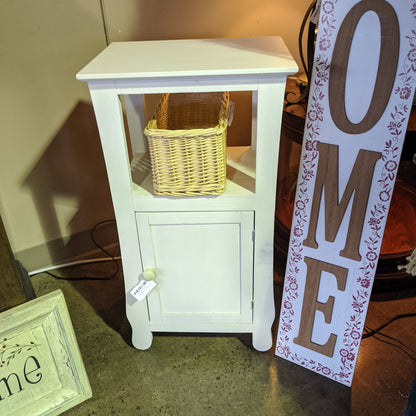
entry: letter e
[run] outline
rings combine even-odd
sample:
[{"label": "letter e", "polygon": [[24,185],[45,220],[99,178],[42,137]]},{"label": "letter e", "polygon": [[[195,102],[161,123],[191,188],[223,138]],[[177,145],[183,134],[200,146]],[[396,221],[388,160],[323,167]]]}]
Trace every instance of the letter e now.
[{"label": "letter e", "polygon": [[[40,372],[35,375],[36,379],[34,381],[29,379],[28,376],[36,371],[40,369],[40,365],[37,359],[33,356],[29,356],[26,360],[24,366],[24,375],[27,382],[31,384],[37,384],[42,378],[42,373]],[[34,365],[35,363],[35,368],[34,368],[29,371],[27,371],[28,363],[30,365],[29,360],[33,361]]]},{"label": "letter e", "polygon": [[337,283],[338,290],[344,291],[345,288],[348,270],[342,267],[327,263],[307,257],[304,260],[307,266],[307,271],[300,323],[298,336],[293,341],[294,343],[329,357],[333,357],[337,336],[331,333],[326,343],[322,345],[317,344],[311,341],[314,323],[315,312],[320,311],[324,314],[325,322],[330,324],[333,310],[334,297],[330,296],[326,302],[322,303],[317,300],[322,271],[328,272],[335,276]]}]

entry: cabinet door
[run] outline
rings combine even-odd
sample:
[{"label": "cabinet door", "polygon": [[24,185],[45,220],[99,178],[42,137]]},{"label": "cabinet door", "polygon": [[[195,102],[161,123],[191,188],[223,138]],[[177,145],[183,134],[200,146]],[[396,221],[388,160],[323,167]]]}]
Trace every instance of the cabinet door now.
[{"label": "cabinet door", "polygon": [[143,265],[143,269],[151,268],[155,270],[157,287],[147,296],[150,323],[198,323],[252,323],[252,306],[253,244],[252,240],[253,222],[253,211],[242,212],[192,212],[140,213],[136,214]]}]

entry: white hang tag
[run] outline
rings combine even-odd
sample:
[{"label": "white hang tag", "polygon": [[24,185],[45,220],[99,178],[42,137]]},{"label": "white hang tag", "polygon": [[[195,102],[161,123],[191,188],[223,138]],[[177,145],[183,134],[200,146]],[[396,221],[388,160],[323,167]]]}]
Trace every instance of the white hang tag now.
[{"label": "white hang tag", "polygon": [[130,294],[138,300],[141,301],[158,285],[152,280],[148,280],[142,279],[130,292]]},{"label": "white hang tag", "polygon": [[235,102],[231,101],[229,103],[228,120],[228,126],[231,126],[233,119],[234,116]]},{"label": "white hang tag", "polygon": [[310,18],[310,22],[316,25],[318,24],[320,15],[321,4],[321,0],[317,0],[316,4],[315,9]]}]

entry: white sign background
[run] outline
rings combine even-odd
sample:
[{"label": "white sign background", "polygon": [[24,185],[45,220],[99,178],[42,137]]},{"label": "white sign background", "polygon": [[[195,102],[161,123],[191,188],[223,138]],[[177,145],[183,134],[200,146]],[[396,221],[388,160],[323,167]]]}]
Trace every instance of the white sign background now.
[{"label": "white sign background", "polygon": [[[397,14],[400,32],[400,43],[396,76],[389,101],[381,117],[368,132],[356,134],[348,134],[338,128],[333,121],[329,107],[328,89],[331,61],[339,29],[349,11],[357,4],[367,0],[322,0],[313,72],[311,84],[290,240],[276,350],[277,355],[350,387],[353,376],[387,216],[414,94],[416,65],[416,3],[412,0],[392,0],[388,1]],[[375,164],[360,242],[361,261],[354,260],[338,255],[345,245],[353,197],[351,199],[334,242],[325,241],[324,204],[322,199],[318,217],[316,236],[317,248],[310,248],[303,244],[308,232],[319,156],[317,142],[339,145],[339,200],[343,194],[360,149],[381,152],[381,156]],[[345,109],[347,117],[352,123],[359,123],[368,112],[376,80],[379,61],[381,38],[381,26],[379,17],[373,10],[364,14],[357,25],[352,41],[347,70],[345,94]],[[336,335],[335,349],[331,357],[292,342],[298,336],[305,289],[306,268],[305,257],[332,264],[348,269],[345,290],[338,290],[336,278],[330,273],[322,272],[317,301],[325,303],[330,295],[334,297],[331,320],[325,324],[323,312],[315,311],[311,341],[320,345],[325,344],[331,333]]]}]

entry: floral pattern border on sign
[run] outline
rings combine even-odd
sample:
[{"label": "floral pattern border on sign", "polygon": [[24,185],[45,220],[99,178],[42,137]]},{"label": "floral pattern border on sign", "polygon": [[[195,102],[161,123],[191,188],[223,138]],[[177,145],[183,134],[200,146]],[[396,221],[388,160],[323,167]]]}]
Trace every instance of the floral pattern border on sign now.
[{"label": "floral pattern border on sign", "polygon": [[[304,367],[345,384],[351,384],[356,359],[364,324],[365,317],[382,239],[382,225],[388,213],[388,207],[392,194],[400,156],[400,148],[399,143],[410,109],[407,104],[415,81],[414,75],[416,71],[416,32],[412,30],[411,35],[407,36],[411,49],[407,55],[402,70],[398,75],[398,85],[393,92],[403,101],[395,107],[387,127],[389,134],[382,153],[383,169],[379,182],[378,201],[370,211],[368,222],[371,233],[364,241],[367,249],[356,280],[360,287],[352,296],[351,307],[354,312],[346,323],[341,346],[338,352],[341,365],[338,372],[314,360],[301,357],[290,350],[288,333],[292,331],[294,312],[293,303],[299,296],[299,286],[298,277],[300,269],[299,263],[303,260],[303,241],[304,228],[308,221],[307,207],[311,201],[307,186],[316,173],[318,153],[316,146],[319,136],[320,125],[323,121],[324,108],[321,103],[325,96],[323,90],[329,79],[329,58],[325,53],[332,45],[332,37],[336,29],[334,25],[336,21],[334,12],[336,0],[326,0],[321,4],[320,37],[317,47],[320,53],[316,57],[313,82],[313,90],[309,99],[306,123],[301,169],[298,181],[297,197],[295,204],[284,289],[276,353]],[[413,3],[410,13],[416,18],[416,3]]]}]

